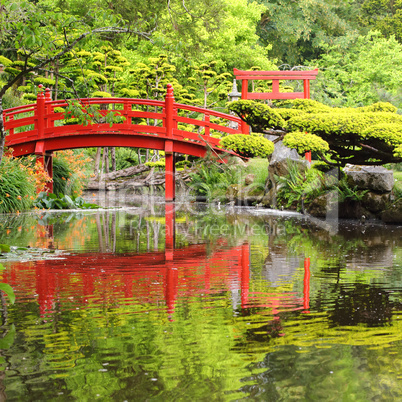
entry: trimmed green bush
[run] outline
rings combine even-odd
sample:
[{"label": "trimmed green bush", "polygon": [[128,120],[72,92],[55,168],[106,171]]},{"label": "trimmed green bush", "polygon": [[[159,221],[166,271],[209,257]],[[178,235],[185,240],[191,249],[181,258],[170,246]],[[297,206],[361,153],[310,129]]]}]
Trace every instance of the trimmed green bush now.
[{"label": "trimmed green bush", "polygon": [[318,136],[302,132],[293,132],[286,135],[283,141],[284,145],[290,148],[296,149],[299,154],[301,154],[307,151],[318,152],[327,152],[329,149],[329,144]]},{"label": "trimmed green bush", "polygon": [[249,135],[243,134],[235,134],[229,135],[225,137],[220,140],[220,147],[227,149],[232,150],[237,153],[241,156],[246,157],[266,157],[270,155],[274,150],[274,144],[260,134],[254,133]]}]

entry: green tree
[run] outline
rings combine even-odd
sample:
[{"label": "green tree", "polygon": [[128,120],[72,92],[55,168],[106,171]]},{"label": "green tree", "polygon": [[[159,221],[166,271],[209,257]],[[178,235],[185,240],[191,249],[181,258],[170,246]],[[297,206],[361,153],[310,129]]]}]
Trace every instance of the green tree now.
[{"label": "green tree", "polygon": [[387,38],[394,36],[402,44],[402,0],[364,0],[361,6],[361,12],[360,19],[363,25],[367,26],[373,29],[379,30]]},{"label": "green tree", "polygon": [[[126,45],[136,48],[142,40],[150,41],[153,33],[160,24],[170,35],[180,37],[183,41],[187,36],[194,38],[201,33],[212,31],[219,26],[221,0],[208,0],[207,2],[198,0],[180,1],[170,1],[166,4],[156,1],[146,3],[135,1],[128,7],[126,2],[95,1],[67,0],[62,1],[40,0],[33,2],[26,0],[0,0],[0,37],[2,47],[0,63],[7,66],[1,78],[0,101],[10,88],[23,84],[26,77],[34,74],[53,75],[51,83],[57,87],[60,76],[60,60],[75,48],[85,46],[90,50],[99,47],[99,39],[102,47],[105,41],[114,44],[121,33],[131,33]],[[0,112],[0,163],[4,147],[5,137],[1,107]],[[74,83],[77,74],[72,74],[74,80],[68,75],[63,77],[66,86],[76,91]],[[117,71],[110,71],[105,76],[108,80],[109,84],[116,79],[113,74]],[[101,76],[92,74],[91,79],[99,84]],[[83,81],[88,78],[84,67],[80,75]],[[118,87],[113,84],[113,89]],[[124,14],[122,19],[120,13]]]},{"label": "green tree", "polygon": [[315,99],[330,105],[339,106],[363,106],[380,101],[388,101],[400,108],[402,107],[402,45],[393,37],[385,38],[378,32],[371,32],[364,36],[359,36],[350,41],[345,41],[342,45],[330,46],[326,47],[326,53],[312,63],[324,73],[312,85],[312,95]]},{"label": "green tree", "polygon": [[350,1],[324,0],[303,0],[299,1],[285,0],[257,0],[266,7],[259,22],[258,33],[263,44],[272,44],[273,46],[271,54],[282,62],[292,65],[304,64],[306,60],[318,57],[322,52],[321,43],[332,43],[336,40],[357,30],[357,17],[358,9],[357,2]]},{"label": "green tree", "polygon": [[268,57],[271,48],[270,44],[261,45],[256,30],[264,7],[254,2],[249,4],[247,0],[222,0],[222,7],[219,13],[219,19],[214,23],[214,27],[203,24],[203,20],[191,22],[196,35],[182,35],[182,28],[177,28],[170,33],[172,25],[168,14],[160,22],[161,28],[153,34],[153,43],[142,41],[136,49],[139,53],[156,57],[162,52],[169,54],[169,61],[177,67],[176,75],[183,78],[192,75],[192,69],[198,65],[215,61],[214,70],[219,74],[232,71],[234,67],[241,69],[248,69],[252,66],[257,64],[264,70],[276,69],[275,65]]}]

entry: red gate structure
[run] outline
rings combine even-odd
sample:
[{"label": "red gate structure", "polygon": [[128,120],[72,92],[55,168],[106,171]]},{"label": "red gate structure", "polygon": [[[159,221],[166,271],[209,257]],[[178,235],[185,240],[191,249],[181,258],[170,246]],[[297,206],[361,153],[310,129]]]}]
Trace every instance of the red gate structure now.
[{"label": "red gate structure", "polygon": [[[310,99],[310,80],[315,80],[318,73],[318,69],[307,71],[244,71],[234,68],[234,74],[237,80],[242,80],[242,86],[241,99],[270,99],[274,100],[287,99]],[[248,80],[272,80],[272,92],[258,93],[248,92]],[[279,82],[282,80],[303,80],[303,92],[280,92],[279,87]],[[249,130],[248,125],[242,120],[241,127],[242,133],[247,133]],[[311,162],[311,152],[306,153],[306,158]]]},{"label": "red gate structure", "polygon": [[[79,99],[84,108],[91,105],[101,105],[108,110],[99,110],[104,115],[112,111],[125,118],[123,123],[104,123],[83,125],[79,124],[66,124],[63,108],[69,106],[66,100],[52,100],[49,89],[39,91],[36,104],[26,105],[4,110],[3,116],[5,129],[8,133],[5,146],[13,149],[13,156],[20,156],[34,154],[42,163],[51,178],[52,176],[52,156],[54,151],[77,148],[96,147],[131,147],[161,150],[165,152],[165,169],[166,173],[165,194],[166,201],[173,201],[175,197],[175,166],[174,161],[176,153],[185,154],[202,157],[210,150],[218,153],[227,152],[218,147],[220,140],[211,135],[213,131],[229,134],[241,133],[240,129],[230,127],[228,122],[236,122],[240,128],[241,118],[207,109],[176,103],[174,98],[172,85],[168,83],[166,96],[164,101],[141,99],[115,98],[95,98]],[[211,117],[224,122],[220,124],[211,121]],[[146,123],[138,122],[142,118]],[[51,184],[47,191],[52,191]]]}]

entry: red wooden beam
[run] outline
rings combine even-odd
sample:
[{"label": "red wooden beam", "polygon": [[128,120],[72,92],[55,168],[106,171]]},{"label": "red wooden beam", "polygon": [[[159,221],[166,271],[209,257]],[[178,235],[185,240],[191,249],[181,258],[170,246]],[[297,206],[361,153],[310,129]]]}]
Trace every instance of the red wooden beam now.
[{"label": "red wooden beam", "polygon": [[318,69],[307,71],[249,71],[239,70],[235,68],[233,69],[236,79],[247,80],[270,80],[274,79],[279,80],[294,80],[315,79],[319,71]]}]

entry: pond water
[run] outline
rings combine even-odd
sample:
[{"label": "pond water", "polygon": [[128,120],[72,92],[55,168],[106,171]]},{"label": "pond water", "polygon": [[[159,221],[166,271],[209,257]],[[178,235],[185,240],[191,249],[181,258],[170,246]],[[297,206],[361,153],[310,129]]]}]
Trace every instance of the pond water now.
[{"label": "pond water", "polygon": [[402,400],[402,227],[372,223],[338,222],[335,226],[295,214],[281,215],[274,211],[252,208],[228,208],[193,203],[176,205],[174,210],[150,198],[133,204],[130,208],[94,211],[46,212],[0,216],[0,243],[31,248],[2,254],[0,261],[4,267],[1,282],[11,284],[17,299],[13,305],[4,296],[0,345],[0,399],[28,401],[93,401],[201,401],[284,400],[341,401]]}]

